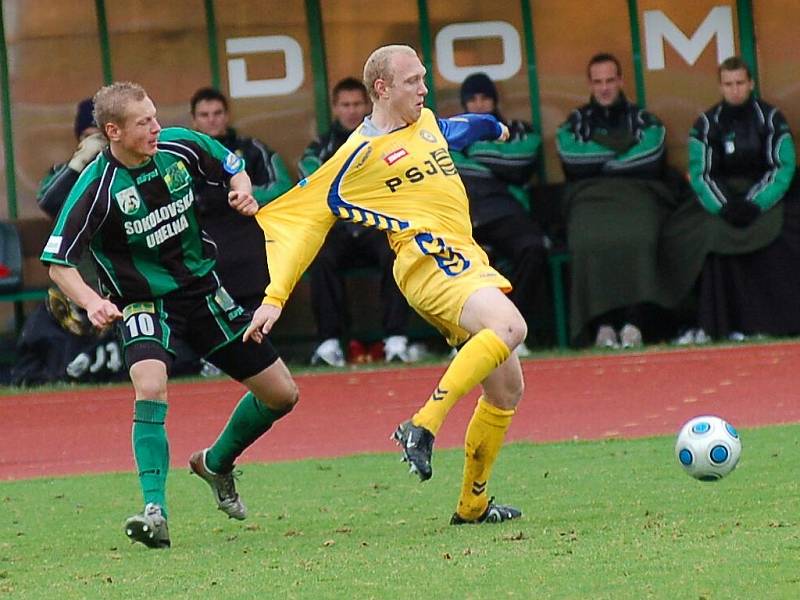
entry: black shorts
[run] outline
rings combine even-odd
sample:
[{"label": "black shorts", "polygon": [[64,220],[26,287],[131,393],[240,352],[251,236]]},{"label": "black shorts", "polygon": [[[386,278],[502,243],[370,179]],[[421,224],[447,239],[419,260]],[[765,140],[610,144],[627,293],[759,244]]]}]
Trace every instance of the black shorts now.
[{"label": "black shorts", "polygon": [[166,364],[169,371],[175,355],[174,340],[178,338],[185,342],[199,355],[206,358],[216,366],[235,379],[241,381],[258,373],[278,360],[278,354],[268,339],[264,339],[261,344],[241,341],[242,334],[250,322],[250,314],[233,300],[224,288],[220,286],[210,293],[197,295],[181,295],[173,294],[150,301],[129,303],[121,307],[123,317],[119,327],[126,361],[128,368],[136,362],[147,359],[160,360]]}]

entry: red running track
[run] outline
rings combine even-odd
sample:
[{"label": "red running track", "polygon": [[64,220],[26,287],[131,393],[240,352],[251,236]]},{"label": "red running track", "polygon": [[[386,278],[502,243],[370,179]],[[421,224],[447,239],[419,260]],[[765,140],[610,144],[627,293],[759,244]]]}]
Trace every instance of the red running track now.
[{"label": "red running track", "polygon": [[[692,416],[706,413],[719,414],[740,428],[800,421],[800,405],[796,398],[800,372],[800,344],[793,343],[524,361],[527,392],[508,433],[508,440],[546,441],[646,436],[676,432],[680,424]],[[301,400],[295,411],[245,453],[241,462],[328,457],[365,452],[393,451],[395,446],[388,438],[397,423],[410,417],[435,386],[444,366],[298,376]],[[130,443],[132,389],[122,387],[0,397],[0,480],[79,473],[134,470]],[[213,442],[244,388],[232,381],[171,384],[168,425],[173,463],[182,467],[190,453]],[[437,447],[459,447],[478,392],[474,392],[456,406],[436,439]]]}]

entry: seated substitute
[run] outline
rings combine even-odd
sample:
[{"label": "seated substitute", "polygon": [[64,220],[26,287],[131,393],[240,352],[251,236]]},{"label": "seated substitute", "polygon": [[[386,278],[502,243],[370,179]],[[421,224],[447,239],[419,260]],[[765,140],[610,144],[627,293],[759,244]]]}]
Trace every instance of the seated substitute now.
[{"label": "seated substitute", "polygon": [[53,219],[56,218],[68,195],[83,169],[106,147],[108,142],[94,121],[93,112],[93,102],[91,97],[83,100],[78,104],[74,122],[74,134],[79,144],[69,161],[53,166],[42,181],[37,194],[37,201],[41,209]]},{"label": "seated substitute", "polygon": [[800,260],[800,191],[795,180],[796,162],[795,145],[787,122],[780,110],[753,95],[754,83],[748,66],[739,56],[722,61],[718,73],[722,100],[699,116],[689,134],[689,179],[698,202],[688,203],[665,229],[664,238],[668,246],[664,253],[670,262],[670,273],[678,265],[692,265],[685,277],[670,283],[673,290],[689,289],[697,282],[697,327],[681,341],[695,342],[710,338],[740,340],[749,335],[762,334],[777,336],[800,334],[800,280],[795,273]]},{"label": "seated substitute", "polygon": [[[500,113],[498,93],[494,83],[485,73],[475,73],[465,78],[460,90],[461,104],[467,113],[491,114],[507,125],[511,136],[507,142],[489,141],[477,141],[460,151],[451,153],[467,192],[474,238],[480,244],[491,249],[491,258],[506,259],[510,264],[510,280],[514,288],[509,295],[529,325],[533,322],[536,293],[545,280],[548,241],[538,224],[531,219],[528,211],[530,199],[528,185],[535,170],[542,139],[527,122],[518,120],[506,121]],[[515,350],[522,357],[531,355],[524,341]]]},{"label": "seated substitute", "polygon": [[[384,337],[384,355],[387,362],[395,360],[410,362],[406,332],[410,310],[408,304],[395,283],[392,271],[394,256],[384,232],[341,220],[330,229],[325,242],[310,269],[310,281],[312,309],[316,323],[319,343],[311,358],[311,364],[325,363],[332,366],[341,367],[345,365],[345,357],[340,340],[345,334],[348,317],[343,270],[353,267],[377,266],[381,271],[380,298],[383,307],[382,322]],[[367,91],[362,82],[352,77],[340,80],[332,90],[332,108],[335,119],[330,129],[309,144],[298,164],[300,176],[306,178],[332,156],[362,122],[370,109]]]},{"label": "seated substitute", "polygon": [[[87,98],[78,103],[74,124],[74,134],[79,144],[68,162],[54,165],[43,179],[37,194],[37,201],[40,207],[51,219],[55,220],[82,171],[106,148],[108,141],[94,121],[93,108],[93,99]],[[78,267],[83,279],[96,288],[97,276],[93,261],[88,256],[83,258]],[[77,321],[86,316],[83,311],[63,297],[59,291],[53,291],[48,300],[55,294],[71,306],[69,312]],[[50,314],[57,314],[52,309]]]},{"label": "seated substitute", "polygon": [[[236,211],[228,204],[227,191],[222,186],[206,184],[200,188],[199,210],[203,229],[215,243],[218,251],[216,271],[225,287],[237,303],[251,311],[259,306],[268,281],[264,235],[255,220]],[[215,139],[237,156],[244,159],[246,171],[252,182],[253,194],[260,207],[265,205],[290,189],[293,183],[285,165],[279,154],[257,139],[240,136],[229,124],[230,116],[227,96],[213,88],[201,88],[195,92],[190,101],[192,128]]]},{"label": "seated substitute", "polygon": [[592,57],[587,66],[590,101],[573,112],[557,131],[556,142],[567,184],[565,195],[568,246],[570,251],[570,326],[573,340],[593,336],[598,347],[637,347],[643,344],[642,329],[654,305],[663,305],[658,267],[659,231],[674,207],[675,195],[662,181],[665,165],[665,129],[658,118],[629,101],[623,93],[623,77],[619,61],[611,54],[601,53]]}]

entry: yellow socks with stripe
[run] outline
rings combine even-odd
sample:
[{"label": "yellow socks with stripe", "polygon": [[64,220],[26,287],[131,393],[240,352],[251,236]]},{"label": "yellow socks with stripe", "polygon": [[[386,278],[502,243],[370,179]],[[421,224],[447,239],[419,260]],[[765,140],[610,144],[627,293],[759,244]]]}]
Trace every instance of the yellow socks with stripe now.
[{"label": "yellow socks with stripe", "polygon": [[132,431],[132,443],[141,487],[145,503],[155,503],[161,505],[164,517],[167,518],[166,495],[166,482],[169,465],[169,447],[165,427],[165,419],[167,411],[167,403],[153,400],[136,400],[134,407],[134,415]]},{"label": "yellow socks with stripe", "polygon": [[487,484],[495,461],[503,444],[504,438],[515,411],[498,408],[492,405],[481,396],[467,429],[465,441],[465,460],[462,487],[457,509],[458,516],[471,522],[481,516],[488,506]]},{"label": "yellow socks with stripe", "polygon": [[412,424],[428,429],[435,437],[447,415],[457,401],[485,379],[488,375],[509,357],[510,350],[503,340],[491,329],[483,329],[467,341],[449,365],[437,387],[426,403],[412,418]]}]

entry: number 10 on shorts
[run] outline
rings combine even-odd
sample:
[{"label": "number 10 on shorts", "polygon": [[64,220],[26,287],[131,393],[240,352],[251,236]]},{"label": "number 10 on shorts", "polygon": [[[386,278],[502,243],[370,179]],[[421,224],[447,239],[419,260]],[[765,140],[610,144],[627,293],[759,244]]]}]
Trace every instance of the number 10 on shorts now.
[{"label": "number 10 on shorts", "polygon": [[155,323],[153,317],[155,313],[155,306],[149,302],[144,303],[136,303],[125,306],[123,310],[123,319],[129,339],[133,339],[142,336],[152,337],[155,333]]}]

